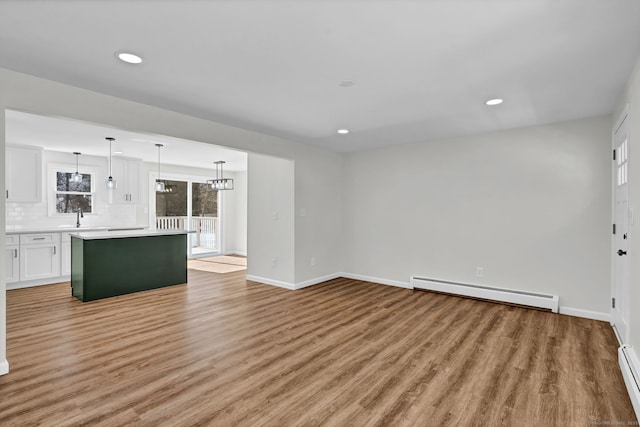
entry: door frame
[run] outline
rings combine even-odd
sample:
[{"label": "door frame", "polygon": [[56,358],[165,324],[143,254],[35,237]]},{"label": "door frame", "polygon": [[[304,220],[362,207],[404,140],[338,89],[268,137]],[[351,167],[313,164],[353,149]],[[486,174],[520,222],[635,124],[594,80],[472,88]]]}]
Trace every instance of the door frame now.
[{"label": "door frame", "polygon": [[[619,256],[617,253],[617,239],[619,234],[617,229],[615,235],[612,229],[611,240],[611,298],[612,298],[610,307],[611,317],[610,321],[620,345],[625,345],[628,341],[629,310],[626,310],[626,320],[627,329],[622,333],[615,324],[613,301],[614,297],[618,306],[624,301],[619,301],[620,297],[616,292],[616,261]],[[631,163],[631,140],[629,132],[629,104],[626,104],[624,108],[617,118],[612,129],[611,136],[611,146],[612,150],[617,150],[615,137],[618,130],[626,121],[626,128],[628,157],[627,168],[629,168]],[[611,201],[612,212],[611,217],[612,219],[611,223],[616,225],[616,213],[617,163],[615,159],[612,159],[611,178],[611,186],[612,190]],[[630,208],[627,209],[627,230],[630,224]],[[627,231],[627,252],[630,245],[629,243],[632,234]],[[629,269],[629,258],[626,254],[627,273]],[[627,202],[629,191],[629,181],[627,181]],[[626,301],[623,302],[628,304],[630,295],[626,295]],[[629,274],[626,279],[629,283]],[[616,160],[618,154],[616,151]]]},{"label": "door frame", "polygon": [[[192,192],[191,183],[196,182],[201,183],[205,183],[210,177],[195,175],[171,173],[167,173],[163,172],[161,180],[187,181],[187,216],[191,218],[192,204]],[[218,224],[219,232],[218,241],[219,247],[217,251],[213,251],[205,256],[220,255],[225,254],[225,237],[223,228],[225,212],[224,191],[218,191]],[[150,228],[155,228],[155,212],[156,200],[155,183],[158,178],[157,172],[149,171],[149,207],[148,211]],[[190,243],[189,242],[188,253],[188,257],[192,258],[192,252]],[[191,242],[190,237],[186,241]]]}]

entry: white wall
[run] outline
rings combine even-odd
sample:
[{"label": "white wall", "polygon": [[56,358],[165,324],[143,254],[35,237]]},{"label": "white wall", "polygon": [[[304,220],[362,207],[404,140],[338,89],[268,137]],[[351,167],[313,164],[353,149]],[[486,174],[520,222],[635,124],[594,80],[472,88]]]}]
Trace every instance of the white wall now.
[{"label": "white wall", "polygon": [[[304,162],[296,161],[295,168],[295,209],[296,284],[312,283],[317,278],[325,278],[332,273],[344,271],[343,242],[344,213],[343,209],[345,185],[344,170],[344,156],[337,153],[331,160],[321,156],[313,156],[306,158]],[[326,239],[338,232],[336,238]],[[315,265],[311,265],[312,257],[315,261]]]},{"label": "white wall", "polygon": [[[610,186],[610,117],[590,119],[405,146],[351,153],[346,158],[345,220],[347,272],[367,276],[406,283],[412,275],[559,295],[561,306],[602,313],[604,317],[609,314],[610,288],[609,244],[611,191]],[[475,277],[478,266],[484,268],[484,277]]]},{"label": "white wall", "polygon": [[248,189],[247,172],[224,173],[234,179],[234,191],[224,191],[224,197],[225,221],[223,225],[225,238],[224,251],[227,254],[247,255],[247,194]]},{"label": "white wall", "polygon": [[[341,164],[341,154],[254,132],[241,129],[142,104],[7,70],[0,69],[0,111],[12,109],[38,114],[86,121],[142,133],[165,135],[289,159],[295,162],[295,194],[305,201],[317,195],[328,195],[341,185],[341,174],[331,172]],[[334,204],[310,202],[307,206],[309,214],[304,221],[290,223],[286,232],[291,238],[284,239],[289,247],[283,253],[282,265],[292,264],[294,270],[284,275],[284,280],[305,280],[341,271],[341,246],[342,222]],[[325,248],[332,248],[330,254],[313,268],[306,263],[294,264],[294,253],[321,254],[330,252]],[[0,285],[1,302],[0,323],[0,362],[6,357],[5,347],[4,286]],[[255,171],[249,180],[269,181],[274,172],[262,167],[262,178]],[[249,241],[248,248],[251,257],[266,257],[270,260],[271,254],[261,254],[259,246],[255,246],[253,252]],[[0,132],[0,152],[5,153],[5,135]],[[315,235],[314,239],[299,241],[294,235]],[[248,198],[249,209],[259,208],[249,193]],[[282,228],[282,224],[272,222],[264,226],[275,229]],[[276,280],[280,277],[277,271],[266,270],[260,274],[273,273]],[[4,220],[4,198],[0,205],[0,214]],[[252,227],[252,217],[248,216],[248,230]],[[4,240],[0,244],[0,250],[4,250]],[[310,179],[319,176],[323,179]]]},{"label": "white wall", "polygon": [[[292,289],[295,283],[294,244],[294,234],[292,233],[294,221],[294,163],[289,160],[257,154],[249,153],[248,172],[248,252],[247,278],[251,280],[257,280]],[[268,180],[263,179],[266,175],[270,176]]]}]

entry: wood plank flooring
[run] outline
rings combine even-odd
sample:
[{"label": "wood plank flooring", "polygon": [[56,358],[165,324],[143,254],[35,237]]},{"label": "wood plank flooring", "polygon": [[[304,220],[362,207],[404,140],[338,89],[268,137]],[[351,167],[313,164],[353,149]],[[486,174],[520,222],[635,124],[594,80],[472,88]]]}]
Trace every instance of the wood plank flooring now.
[{"label": "wood plank flooring", "polygon": [[72,299],[68,283],[7,291],[7,327],[10,374],[0,377],[0,425],[93,426],[264,426],[584,426],[636,422],[617,364],[615,336],[607,323],[508,306],[345,279],[338,279],[294,292],[246,281],[244,272],[220,274],[189,270],[189,284],[86,303]]}]

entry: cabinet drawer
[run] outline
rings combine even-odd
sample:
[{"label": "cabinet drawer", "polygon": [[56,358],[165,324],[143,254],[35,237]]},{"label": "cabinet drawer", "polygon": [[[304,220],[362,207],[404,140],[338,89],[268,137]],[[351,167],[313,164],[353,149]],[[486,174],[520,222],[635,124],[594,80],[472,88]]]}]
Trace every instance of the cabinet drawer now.
[{"label": "cabinet drawer", "polygon": [[47,243],[57,241],[55,238],[56,235],[51,233],[44,234],[20,234],[20,244],[30,244]]},{"label": "cabinet drawer", "polygon": [[19,235],[6,235],[6,241],[5,245],[16,245],[20,243]]}]

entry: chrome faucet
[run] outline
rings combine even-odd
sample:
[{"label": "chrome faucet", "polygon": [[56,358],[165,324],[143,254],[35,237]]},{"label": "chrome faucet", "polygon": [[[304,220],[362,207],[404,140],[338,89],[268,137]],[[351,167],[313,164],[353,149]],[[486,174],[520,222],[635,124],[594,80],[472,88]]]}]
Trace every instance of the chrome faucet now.
[{"label": "chrome faucet", "polygon": [[82,209],[78,209],[77,214],[77,219],[76,226],[77,228],[81,227],[80,218],[84,218],[83,212]]}]

